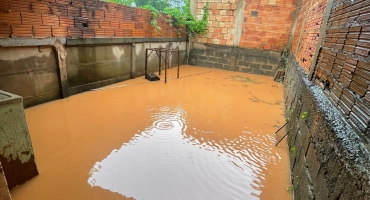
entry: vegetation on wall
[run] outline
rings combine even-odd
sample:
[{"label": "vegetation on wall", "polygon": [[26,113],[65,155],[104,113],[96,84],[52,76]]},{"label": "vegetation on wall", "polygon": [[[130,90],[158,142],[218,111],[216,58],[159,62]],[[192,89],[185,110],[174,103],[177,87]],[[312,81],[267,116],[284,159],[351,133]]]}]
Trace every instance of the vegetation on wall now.
[{"label": "vegetation on wall", "polygon": [[185,0],[185,2],[182,0],[107,0],[108,2],[112,2],[131,6],[135,6],[150,10],[152,14],[152,18],[151,23],[156,30],[158,31],[162,28],[158,26],[157,19],[163,19],[169,23],[176,28],[180,29],[186,25],[187,35],[194,33],[203,34],[206,32],[208,21],[208,12],[209,2],[204,6],[202,19],[196,20],[194,16],[190,12],[190,0]]}]

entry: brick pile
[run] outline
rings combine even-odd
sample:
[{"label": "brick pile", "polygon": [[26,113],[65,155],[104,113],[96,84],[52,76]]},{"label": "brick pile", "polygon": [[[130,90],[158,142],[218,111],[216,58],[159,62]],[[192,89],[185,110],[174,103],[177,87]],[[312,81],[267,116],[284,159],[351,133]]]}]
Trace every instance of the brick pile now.
[{"label": "brick pile", "polygon": [[236,0],[198,0],[196,12],[196,17],[198,20],[202,18],[203,14],[203,8],[208,1],[209,5],[209,15],[207,33],[204,35],[198,34],[195,39],[196,42],[214,44],[227,45],[231,46],[233,44],[234,34],[234,26],[236,6]]},{"label": "brick pile", "polygon": [[324,10],[325,10],[327,4],[327,0],[304,0],[302,2],[302,6],[300,10],[294,37],[292,47],[294,53],[297,60],[306,72],[308,72],[311,65],[316,50],[316,46],[319,38],[320,29],[323,21]]},{"label": "brick pile", "polygon": [[164,18],[158,19],[158,24],[161,29],[157,32],[151,24],[152,15],[148,10],[95,0],[0,0],[0,38],[15,37],[33,37],[37,38],[56,37],[86,38],[103,37],[186,37],[185,27],[181,27],[177,29],[169,24]]},{"label": "brick pile", "polygon": [[239,45],[242,47],[251,48],[263,49],[268,50],[276,50],[283,51],[288,41],[289,36],[296,6],[296,0],[246,0],[246,5],[244,11],[244,21],[242,26],[243,30]]},{"label": "brick pile", "polygon": [[353,126],[366,133],[370,136],[370,59],[369,55],[370,47],[370,1],[355,0],[352,2],[336,1],[331,11],[324,44],[320,51],[319,58],[315,72],[316,80],[317,84],[326,85],[329,89],[328,94],[333,102],[338,106],[343,114]]}]

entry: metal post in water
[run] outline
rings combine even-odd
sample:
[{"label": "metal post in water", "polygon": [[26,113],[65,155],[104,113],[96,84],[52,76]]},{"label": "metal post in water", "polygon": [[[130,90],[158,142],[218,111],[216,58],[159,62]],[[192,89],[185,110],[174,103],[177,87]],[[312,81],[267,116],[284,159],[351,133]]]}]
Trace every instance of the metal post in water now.
[{"label": "metal post in water", "polygon": [[161,58],[162,60],[161,54],[161,50],[159,50],[159,75],[161,75]]},{"label": "metal post in water", "polygon": [[165,84],[167,80],[167,62],[168,64],[167,60],[168,56],[168,52],[166,50],[165,55]]},{"label": "metal post in water", "polygon": [[180,67],[179,69],[180,65],[179,66],[180,58],[180,50],[178,50],[178,64],[177,77],[179,80],[179,71]]},{"label": "metal post in water", "polygon": [[147,62],[148,54],[148,50],[146,47],[145,60],[145,70],[144,79],[146,77],[147,71]]}]

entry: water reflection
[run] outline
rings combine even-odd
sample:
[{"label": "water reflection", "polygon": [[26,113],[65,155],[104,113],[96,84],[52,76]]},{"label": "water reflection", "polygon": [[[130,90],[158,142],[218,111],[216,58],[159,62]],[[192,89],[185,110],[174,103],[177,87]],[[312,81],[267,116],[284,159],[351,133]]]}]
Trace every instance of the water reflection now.
[{"label": "water reflection", "polygon": [[219,130],[203,131],[189,123],[186,111],[179,107],[163,107],[157,110],[150,108],[151,117],[146,124],[147,128],[134,136],[128,143],[123,144],[119,150],[113,150],[109,156],[100,162],[96,163],[92,169],[88,183],[92,186],[97,186],[120,194],[124,196],[147,200],[156,199],[259,199],[263,185],[264,175],[262,171],[269,164],[278,162],[280,158],[278,154],[272,156],[271,149],[274,138],[264,134],[252,133],[245,130],[238,137],[231,139],[223,138]]}]

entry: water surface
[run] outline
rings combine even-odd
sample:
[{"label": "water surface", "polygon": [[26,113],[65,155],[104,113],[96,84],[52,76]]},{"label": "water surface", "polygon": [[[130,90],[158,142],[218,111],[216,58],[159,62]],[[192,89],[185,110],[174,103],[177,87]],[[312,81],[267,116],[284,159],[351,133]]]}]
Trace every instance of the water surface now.
[{"label": "water surface", "polygon": [[[268,77],[196,67],[181,66],[180,79],[171,79],[167,83],[146,81],[142,77],[108,86],[104,88],[26,109],[26,114],[40,175],[12,191],[13,199],[124,199],[129,198],[142,199],[291,199],[291,195],[286,189],[289,185],[288,153],[285,141],[277,147],[273,146],[276,140],[273,134],[277,127],[284,124],[282,86]],[[172,68],[169,72],[169,77],[176,77],[176,70]]]}]

